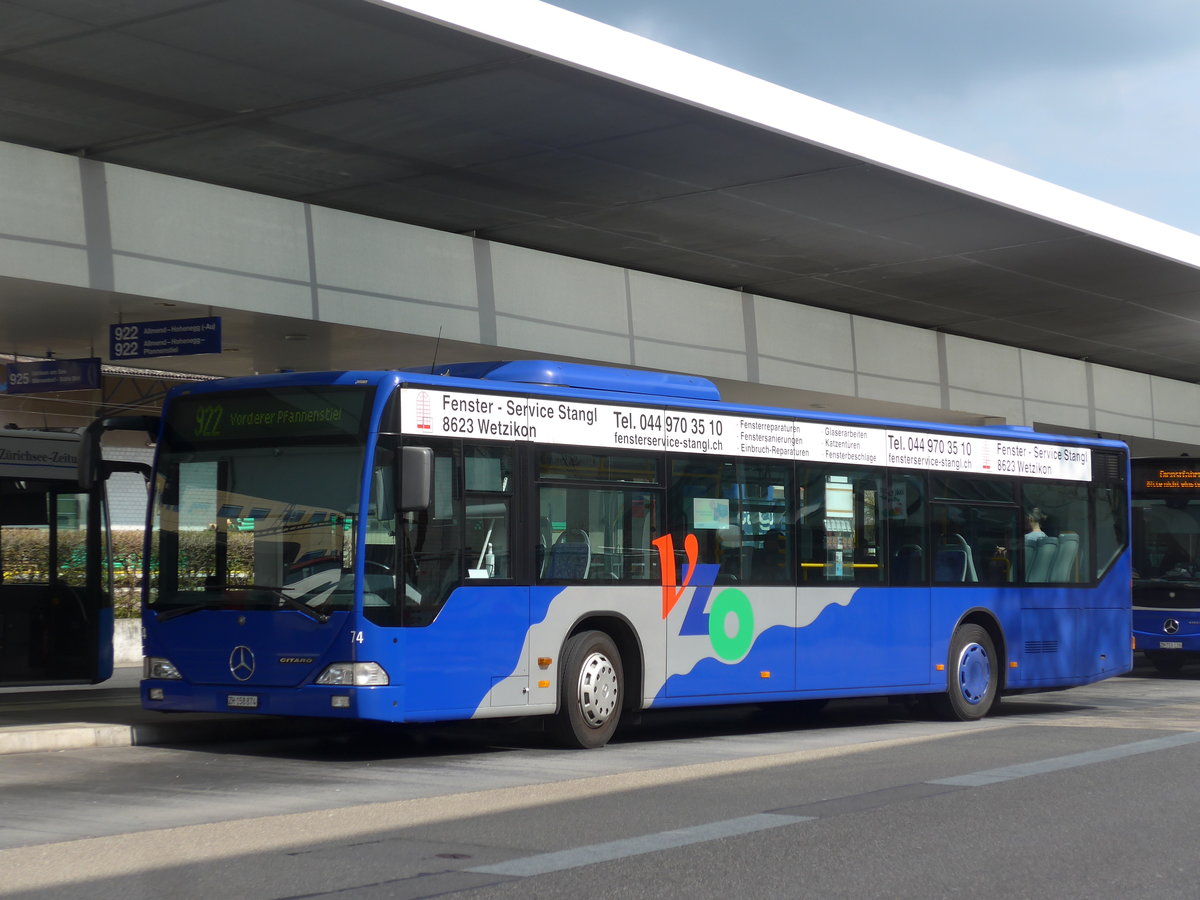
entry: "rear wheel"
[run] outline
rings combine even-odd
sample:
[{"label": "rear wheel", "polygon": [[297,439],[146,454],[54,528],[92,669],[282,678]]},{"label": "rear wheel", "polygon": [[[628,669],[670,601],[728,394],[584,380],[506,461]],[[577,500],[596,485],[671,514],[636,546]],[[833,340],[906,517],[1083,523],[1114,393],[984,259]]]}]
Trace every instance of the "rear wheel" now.
[{"label": "rear wheel", "polygon": [[601,631],[587,631],[573,636],[564,644],[559,671],[559,710],[549,723],[548,732],[555,742],[567,747],[589,749],[602,747],[609,741],[619,721],[623,699],[623,671],[619,652],[610,637]]},{"label": "rear wheel", "polygon": [[950,643],[947,668],[947,693],[935,701],[936,710],[947,718],[967,721],[980,719],[992,709],[998,697],[999,681],[999,666],[993,641],[987,631],[979,625],[967,624],[956,629]]}]

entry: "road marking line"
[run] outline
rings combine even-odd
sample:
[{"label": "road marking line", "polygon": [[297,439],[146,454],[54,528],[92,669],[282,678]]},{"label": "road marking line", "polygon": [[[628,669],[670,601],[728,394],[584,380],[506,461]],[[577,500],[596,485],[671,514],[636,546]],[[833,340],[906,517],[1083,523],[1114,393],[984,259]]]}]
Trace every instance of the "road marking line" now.
[{"label": "road marking line", "polygon": [[926,784],[933,784],[975,787],[1068,769],[1196,743],[1200,742],[1200,732],[1190,732],[1074,754],[941,779],[929,780]]},{"label": "road marking line", "polygon": [[[754,815],[636,837],[513,859],[505,862],[467,868],[467,872],[516,877],[528,877],[685,846],[787,825],[815,821],[820,817],[774,813],[763,813]],[[1190,732],[1105,748],[924,782],[928,786],[976,787],[1074,768],[1182,746],[1200,743],[1200,732]]]},{"label": "road marking line", "polygon": [[[217,822],[0,849],[0,896],[23,890],[45,889],[97,879],[170,869],[177,866],[239,858],[258,853],[284,851],[465,818],[527,809],[545,805],[749,772],[978,734],[980,722],[967,727],[860,743],[786,751],[773,754],[515,786]],[[1005,727],[999,720],[989,727]]]},{"label": "road marking line", "polygon": [[526,877],[550,873],[597,863],[636,856],[815,820],[809,817],[762,813],[738,818],[570,849],[514,859],[505,862],[468,868],[465,872],[520,877]]}]

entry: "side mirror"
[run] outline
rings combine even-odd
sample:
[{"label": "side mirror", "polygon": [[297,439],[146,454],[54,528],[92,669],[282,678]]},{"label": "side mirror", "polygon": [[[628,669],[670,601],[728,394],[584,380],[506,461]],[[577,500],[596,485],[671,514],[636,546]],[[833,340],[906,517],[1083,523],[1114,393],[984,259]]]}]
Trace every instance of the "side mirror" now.
[{"label": "side mirror", "polygon": [[401,473],[399,506],[401,511],[416,511],[428,509],[431,503],[432,494],[433,452],[431,448],[406,446],[401,448]]},{"label": "side mirror", "polygon": [[96,419],[86,427],[83,433],[79,450],[78,481],[81,490],[88,491],[93,488],[101,477],[101,437],[104,432],[115,430],[145,431],[151,441],[157,440],[160,423],[160,418],[156,416],[129,416]]}]

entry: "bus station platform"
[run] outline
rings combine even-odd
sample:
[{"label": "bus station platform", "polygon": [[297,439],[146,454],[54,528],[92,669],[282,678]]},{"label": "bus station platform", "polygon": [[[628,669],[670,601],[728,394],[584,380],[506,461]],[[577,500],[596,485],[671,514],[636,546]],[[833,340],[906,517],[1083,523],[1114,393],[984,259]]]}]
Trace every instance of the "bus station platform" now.
[{"label": "bus station platform", "polygon": [[331,727],[326,720],[296,720],[254,715],[231,715],[169,714],[142,709],[138,690],[141,666],[116,668],[111,680],[95,685],[45,686],[0,688],[0,754],[108,747],[191,743],[218,740],[245,740],[291,734],[314,734]]}]

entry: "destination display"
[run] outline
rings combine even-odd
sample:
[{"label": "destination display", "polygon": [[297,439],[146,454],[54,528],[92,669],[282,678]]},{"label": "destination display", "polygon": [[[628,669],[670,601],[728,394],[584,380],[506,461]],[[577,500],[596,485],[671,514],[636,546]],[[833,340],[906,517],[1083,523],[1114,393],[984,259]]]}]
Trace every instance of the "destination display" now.
[{"label": "destination display", "polygon": [[1169,494],[1179,492],[1194,492],[1200,489],[1200,465],[1180,459],[1178,463],[1166,467],[1160,459],[1153,464],[1147,464],[1136,460],[1132,461],[1133,491],[1145,494]]},{"label": "destination display", "polygon": [[1015,439],[1005,440],[928,431],[905,431],[854,425],[650,407],[617,405],[547,398],[413,388],[402,391],[402,430],[407,434],[581,445],[618,449],[650,449],[707,454],[804,460],[1080,481],[1091,480],[1090,449]]},{"label": "destination display", "polygon": [[249,440],[276,443],[284,439],[363,436],[373,391],[357,387],[321,387],[317,388],[293,388],[224,394],[202,394],[181,398],[173,404],[167,426],[168,438],[173,445],[202,443],[212,441]]}]

